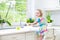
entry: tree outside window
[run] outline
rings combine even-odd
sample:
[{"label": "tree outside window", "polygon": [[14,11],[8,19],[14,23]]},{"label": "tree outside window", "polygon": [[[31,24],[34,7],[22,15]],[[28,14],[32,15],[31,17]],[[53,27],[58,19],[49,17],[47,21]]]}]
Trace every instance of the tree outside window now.
[{"label": "tree outside window", "polygon": [[[27,4],[26,5],[27,1],[28,0],[3,0],[5,1],[0,1],[0,16],[3,18],[5,18],[6,14],[8,10],[9,6],[10,5],[10,7],[7,18],[9,22],[12,22],[10,23],[15,22],[20,22],[20,20],[25,21],[26,15],[26,10],[27,6],[26,8]],[[12,4],[10,4],[10,3],[11,3]]]}]

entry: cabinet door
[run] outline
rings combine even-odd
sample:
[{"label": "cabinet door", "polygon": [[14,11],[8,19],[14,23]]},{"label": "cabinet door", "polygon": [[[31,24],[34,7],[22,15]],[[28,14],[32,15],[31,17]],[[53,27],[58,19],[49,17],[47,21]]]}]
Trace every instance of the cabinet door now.
[{"label": "cabinet door", "polygon": [[14,34],[10,35],[6,35],[1,37],[1,40],[25,40],[25,34]]},{"label": "cabinet door", "polygon": [[10,35],[4,35],[6,36],[1,36],[1,40],[15,40],[15,35],[14,37]]},{"label": "cabinet door", "polygon": [[60,29],[55,29],[54,33],[57,37],[58,36],[60,35]]},{"label": "cabinet door", "polygon": [[25,40],[25,33],[23,34],[19,34],[16,36],[16,40]]},{"label": "cabinet door", "polygon": [[30,32],[26,33],[26,40],[37,40],[37,37],[35,32]]},{"label": "cabinet door", "polygon": [[54,30],[52,29],[48,29],[48,30],[45,35],[48,37],[50,37],[54,36]]},{"label": "cabinet door", "polygon": [[60,40],[60,29],[55,29],[55,38],[56,36],[55,40]]},{"label": "cabinet door", "polygon": [[54,30],[52,29],[48,29],[48,30],[45,35],[45,38],[43,39],[48,40],[54,40]]},{"label": "cabinet door", "polygon": [[40,8],[44,10],[55,10],[60,9],[59,0],[35,0],[35,8],[38,9]]}]

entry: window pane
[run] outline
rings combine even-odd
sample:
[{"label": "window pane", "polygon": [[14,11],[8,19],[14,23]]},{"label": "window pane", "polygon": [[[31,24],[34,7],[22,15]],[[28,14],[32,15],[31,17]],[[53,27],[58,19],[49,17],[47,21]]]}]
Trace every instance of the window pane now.
[{"label": "window pane", "polygon": [[[15,22],[20,22],[20,20],[25,21],[26,17],[26,10],[27,6],[26,2],[28,1],[25,0],[3,0],[5,1],[0,1],[0,15],[2,18],[6,18],[5,17],[8,12],[7,19],[8,21],[12,23]],[[23,18],[23,19],[22,20],[22,18]]]},{"label": "window pane", "polygon": [[[20,20],[25,20],[24,19],[24,17],[26,17],[26,0],[16,0],[16,3],[15,7],[19,17],[20,17]],[[22,18],[23,18],[23,19],[22,19]]]}]

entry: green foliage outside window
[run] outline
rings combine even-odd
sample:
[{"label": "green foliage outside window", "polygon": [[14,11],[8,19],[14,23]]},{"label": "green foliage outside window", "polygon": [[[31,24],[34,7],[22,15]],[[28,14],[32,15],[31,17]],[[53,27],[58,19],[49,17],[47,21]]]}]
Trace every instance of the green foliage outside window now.
[{"label": "green foliage outside window", "polygon": [[[15,5],[11,5],[15,7],[11,7],[8,14],[7,18],[9,22],[19,22],[20,20],[25,21],[26,13],[26,2],[28,1],[24,0],[15,0],[16,4],[15,2]],[[1,1],[0,6],[0,15],[3,17],[1,18],[5,18],[5,16],[7,12],[9,5],[5,4],[10,1],[8,0],[7,2],[3,2],[3,4]],[[22,20],[22,18],[23,18],[23,19]]]},{"label": "green foliage outside window", "polygon": [[[20,20],[26,21],[24,19],[26,16],[26,0],[16,0],[16,5],[15,6],[17,13],[18,11],[18,16],[17,14],[18,18],[20,18]],[[19,1],[20,1],[20,2],[19,3]],[[22,18],[23,18],[23,19],[22,20]]]},{"label": "green foliage outside window", "polygon": [[6,3],[0,3],[0,10],[5,10],[6,8]]}]

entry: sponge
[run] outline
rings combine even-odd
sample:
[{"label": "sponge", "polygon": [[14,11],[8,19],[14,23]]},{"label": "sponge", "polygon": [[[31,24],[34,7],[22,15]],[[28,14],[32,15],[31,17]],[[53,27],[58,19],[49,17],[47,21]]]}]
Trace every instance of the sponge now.
[{"label": "sponge", "polygon": [[20,30],[21,28],[22,27],[18,26],[17,25],[16,30]]}]

